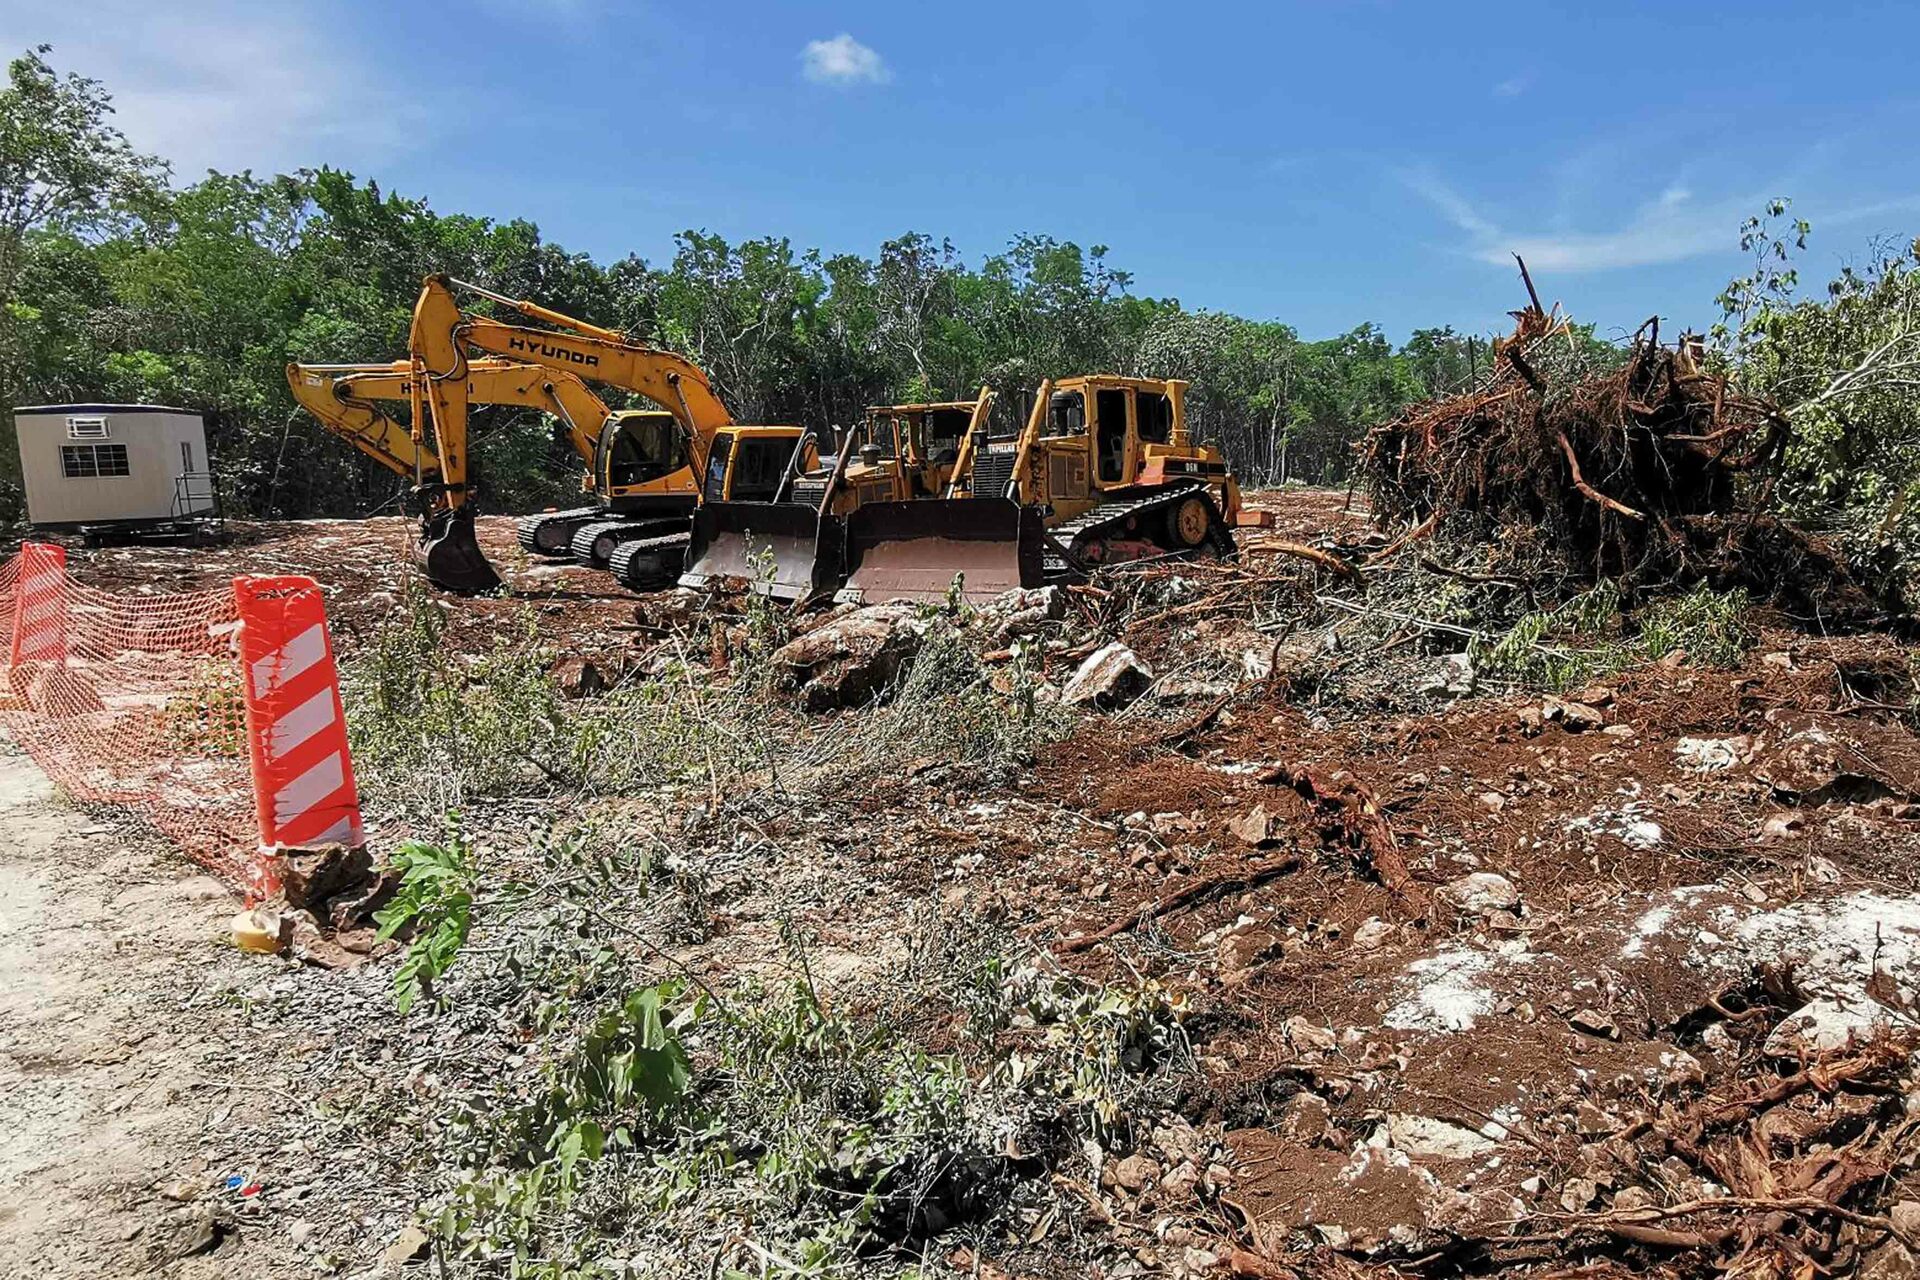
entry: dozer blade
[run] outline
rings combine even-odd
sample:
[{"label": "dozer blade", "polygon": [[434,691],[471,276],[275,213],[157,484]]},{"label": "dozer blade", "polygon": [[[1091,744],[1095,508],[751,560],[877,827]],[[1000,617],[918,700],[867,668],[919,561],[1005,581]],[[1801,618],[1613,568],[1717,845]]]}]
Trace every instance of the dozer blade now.
[{"label": "dozer blade", "polygon": [[445,590],[464,595],[479,594],[499,588],[501,580],[478,546],[471,507],[463,507],[430,515],[423,520],[414,558],[430,582]]},{"label": "dozer blade", "polygon": [[694,515],[686,568],[679,580],[681,586],[703,588],[719,580],[738,579],[750,589],[783,600],[798,600],[831,591],[839,585],[842,563],[843,520],[836,516],[820,517],[811,506],[794,503],[712,502],[701,505]]},{"label": "dozer blade", "polygon": [[959,598],[978,604],[1012,589],[1041,586],[1044,566],[1044,524],[1039,510],[999,498],[901,500],[864,504],[847,517],[846,558],[849,571],[845,587],[836,598],[844,602],[873,603],[897,600],[938,602],[948,598],[959,579]]}]

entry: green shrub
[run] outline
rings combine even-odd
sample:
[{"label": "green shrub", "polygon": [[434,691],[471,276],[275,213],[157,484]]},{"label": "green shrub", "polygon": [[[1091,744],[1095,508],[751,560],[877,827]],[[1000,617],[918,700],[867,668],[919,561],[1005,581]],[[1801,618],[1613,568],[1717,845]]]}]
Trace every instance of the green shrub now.
[{"label": "green shrub", "polygon": [[371,791],[386,790],[428,808],[456,807],[468,795],[505,790],[551,777],[568,756],[563,739],[565,716],[559,691],[547,672],[552,656],[540,643],[531,613],[521,616],[518,626],[499,635],[485,655],[464,662],[444,644],[445,612],[414,583],[403,594],[395,622],[381,629],[343,672],[350,741],[358,770]]},{"label": "green shrub", "polygon": [[1525,686],[1563,692],[1635,665],[1681,651],[1696,665],[1737,668],[1755,637],[1746,615],[1751,602],[1741,591],[1716,592],[1702,584],[1685,595],[1650,602],[1632,614],[1623,614],[1617,588],[1605,581],[1555,609],[1527,613],[1494,643],[1472,647],[1475,669],[1481,674]]}]

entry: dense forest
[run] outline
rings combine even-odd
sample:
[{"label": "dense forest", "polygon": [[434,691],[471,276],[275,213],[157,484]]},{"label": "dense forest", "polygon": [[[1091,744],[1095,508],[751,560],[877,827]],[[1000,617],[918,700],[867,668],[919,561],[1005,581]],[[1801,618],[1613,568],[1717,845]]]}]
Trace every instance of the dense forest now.
[{"label": "dense forest", "polygon": [[[409,312],[423,274],[441,271],[684,351],[706,368],[737,419],[827,426],[852,422],[865,404],[971,393],[983,381],[1013,396],[1047,376],[1103,371],[1189,378],[1192,423],[1249,480],[1343,481],[1358,434],[1413,402],[1461,387],[1486,366],[1486,346],[1448,328],[1419,329],[1398,348],[1372,323],[1330,339],[1306,340],[1284,322],[1248,319],[1139,295],[1104,250],[1029,233],[975,265],[929,234],[906,233],[865,256],[802,250],[774,236],[737,243],[690,229],[665,263],[629,256],[606,265],[543,239],[535,224],[436,212],[426,203],[326,167],[270,177],[216,174],[179,186],[163,160],[138,154],[115,127],[107,87],[54,69],[42,47],[12,61],[0,103],[0,390],[6,404],[99,400],[173,403],[209,412],[212,449],[230,510],[266,517],[361,513],[392,506],[402,486],[295,409],[282,378],[286,362],[389,360],[403,355]],[[1914,425],[1920,400],[1920,261],[1910,245],[1883,246],[1812,301],[1798,297],[1791,259],[1808,234],[1779,201],[1740,232],[1754,269],[1725,292],[1713,350],[1746,384],[1783,402],[1801,429],[1779,496],[1791,510],[1877,551],[1911,553],[1920,458]],[[487,409],[478,416],[475,461],[485,507],[511,511],[558,498],[570,487],[571,455],[536,414]],[[10,420],[0,450],[0,520],[20,514]],[[1612,349],[1576,329],[1596,360]]]}]

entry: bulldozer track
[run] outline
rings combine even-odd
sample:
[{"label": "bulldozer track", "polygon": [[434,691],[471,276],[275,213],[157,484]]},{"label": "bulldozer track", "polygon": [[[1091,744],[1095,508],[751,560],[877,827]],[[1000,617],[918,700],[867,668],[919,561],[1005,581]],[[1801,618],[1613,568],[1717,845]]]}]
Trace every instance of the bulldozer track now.
[{"label": "bulldozer track", "polygon": [[607,563],[607,568],[621,586],[634,591],[666,590],[674,585],[681,572],[691,540],[690,531],[683,529],[677,532],[625,541],[615,548]]},{"label": "bulldozer track", "polygon": [[1084,576],[1098,565],[1085,557],[1084,549],[1100,536],[1127,532],[1127,522],[1148,514],[1158,519],[1188,498],[1197,497],[1206,502],[1211,516],[1205,545],[1223,559],[1235,554],[1237,547],[1209,487],[1201,482],[1103,505],[1047,531],[1047,548],[1042,567],[1049,582]]}]

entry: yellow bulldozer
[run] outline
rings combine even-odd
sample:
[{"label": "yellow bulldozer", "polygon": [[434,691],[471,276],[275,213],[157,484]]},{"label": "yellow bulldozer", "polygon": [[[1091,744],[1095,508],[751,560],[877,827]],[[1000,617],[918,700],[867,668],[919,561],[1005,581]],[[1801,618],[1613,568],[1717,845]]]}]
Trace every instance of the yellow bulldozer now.
[{"label": "yellow bulldozer", "polygon": [[996,393],[983,386],[974,400],[869,406],[860,425],[845,434],[830,462],[794,475],[771,501],[726,500],[709,493],[695,516],[682,586],[701,587],[718,580],[740,579],[777,598],[797,600],[837,588],[842,570],[842,535],[848,514],[865,505],[944,496],[969,434],[986,431]]},{"label": "yellow bulldozer", "polygon": [[1020,433],[995,439],[983,406],[946,448],[898,449],[899,474],[916,478],[885,491],[846,484],[851,453],[864,448],[866,470],[890,474],[874,440],[841,451],[823,483],[796,482],[792,503],[704,505],[697,515],[683,586],[701,586],[720,577],[742,578],[780,598],[798,598],[836,591],[839,599],[857,602],[946,599],[955,591],[973,601],[1090,572],[1104,564],[1162,556],[1233,555],[1240,490],[1218,449],[1194,444],[1186,424],[1183,381],[1099,374],[1042,382]]},{"label": "yellow bulldozer", "polygon": [[1240,489],[1218,449],[1193,443],[1185,420],[1185,381],[1099,374],[1042,382],[1024,428],[1014,440],[996,442],[979,432],[964,440],[946,496],[934,500],[865,504],[848,515],[843,540],[844,600],[939,600],[955,590],[973,601],[1091,571],[1105,564],[1164,556],[1233,555]]}]

